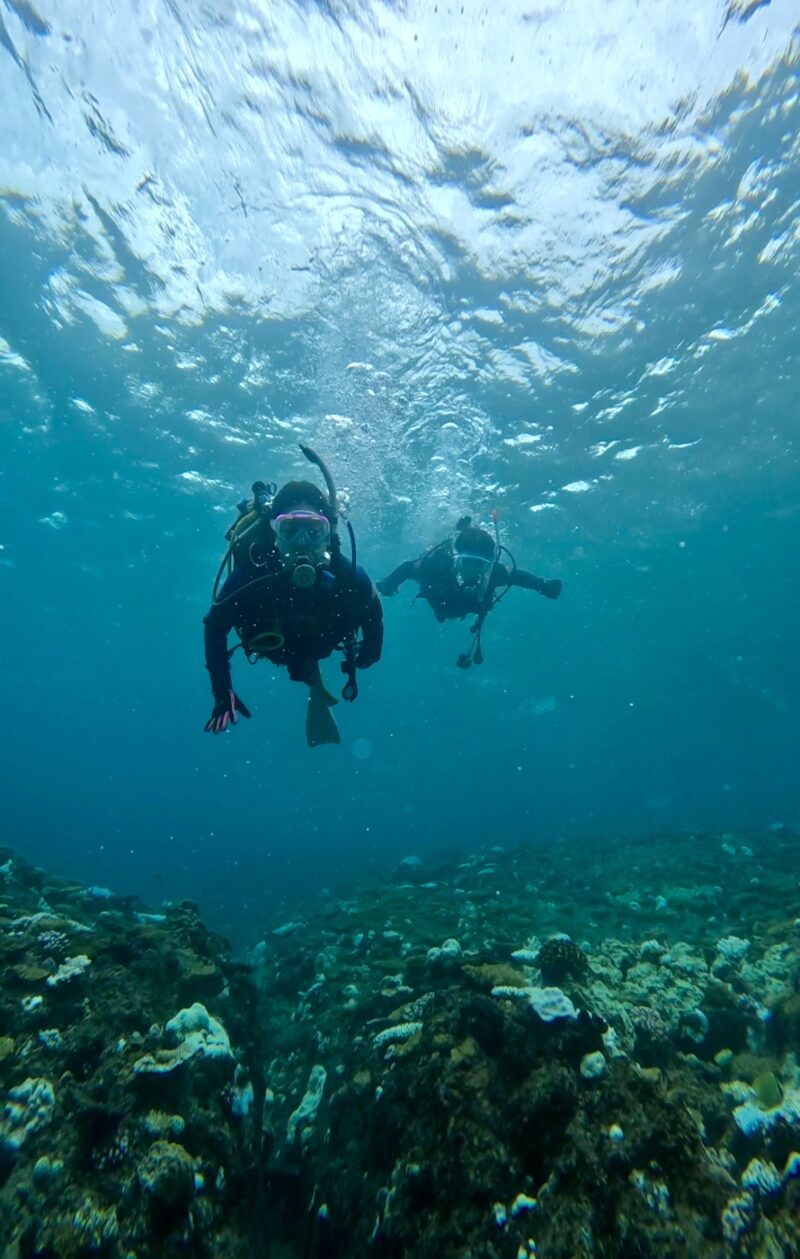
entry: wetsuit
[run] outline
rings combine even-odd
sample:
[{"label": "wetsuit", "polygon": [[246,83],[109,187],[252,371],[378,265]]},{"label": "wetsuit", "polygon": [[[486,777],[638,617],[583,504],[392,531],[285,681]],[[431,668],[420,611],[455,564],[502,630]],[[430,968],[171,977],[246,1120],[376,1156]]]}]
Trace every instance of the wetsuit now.
[{"label": "wetsuit", "polygon": [[[433,549],[419,559],[407,561],[396,568],[378,587],[383,595],[393,595],[406,580],[416,580],[420,587],[419,596],[429,603],[438,621],[443,622],[449,619],[462,619],[468,615],[478,613],[485,604],[486,595],[473,587],[463,587],[458,584],[455,573],[453,552],[449,545],[445,544]],[[550,598],[557,598],[561,591],[562,583],[556,580],[546,580],[518,568],[510,569],[498,562],[493,569],[490,591],[494,595],[500,589],[515,586],[536,591]]]},{"label": "wetsuit", "polygon": [[263,642],[270,649],[258,651],[273,663],[287,666],[292,681],[308,681],[308,664],[329,657],[350,631],[362,630],[362,641],[355,660],[358,668],[366,668],[380,660],[383,638],[382,607],[369,576],[359,565],[354,571],[351,562],[339,555],[320,574],[315,585],[305,590],[294,585],[274,552],[263,569],[254,569],[248,565],[235,570],[228,578],[204,620],[206,666],[215,700],[224,700],[231,690],[231,674],[227,643],[230,631],[235,628],[247,651],[258,649],[258,634],[281,635],[282,644],[274,637]]}]

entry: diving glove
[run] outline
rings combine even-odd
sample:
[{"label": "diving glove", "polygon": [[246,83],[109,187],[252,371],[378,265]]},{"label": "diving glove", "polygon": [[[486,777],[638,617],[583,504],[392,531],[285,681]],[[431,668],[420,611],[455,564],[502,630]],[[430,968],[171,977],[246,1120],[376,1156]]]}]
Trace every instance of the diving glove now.
[{"label": "diving glove", "polygon": [[228,726],[236,723],[238,714],[248,719],[251,717],[251,712],[241,699],[232,690],[227,692],[223,699],[217,699],[211,717],[204,727],[205,731],[217,734],[226,730]]},{"label": "diving glove", "polygon": [[545,580],[539,593],[550,599],[556,599],[560,596],[562,589],[562,582],[557,579]]}]

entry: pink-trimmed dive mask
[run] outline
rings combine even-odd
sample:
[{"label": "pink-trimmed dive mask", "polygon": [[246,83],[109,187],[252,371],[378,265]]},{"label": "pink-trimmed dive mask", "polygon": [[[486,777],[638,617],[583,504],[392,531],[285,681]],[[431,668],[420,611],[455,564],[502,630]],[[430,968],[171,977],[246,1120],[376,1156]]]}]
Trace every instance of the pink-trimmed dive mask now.
[{"label": "pink-trimmed dive mask", "polygon": [[320,514],[304,511],[284,513],[274,518],[271,523],[279,543],[286,547],[294,548],[304,546],[314,549],[325,547],[330,538],[331,528],[329,520]]}]

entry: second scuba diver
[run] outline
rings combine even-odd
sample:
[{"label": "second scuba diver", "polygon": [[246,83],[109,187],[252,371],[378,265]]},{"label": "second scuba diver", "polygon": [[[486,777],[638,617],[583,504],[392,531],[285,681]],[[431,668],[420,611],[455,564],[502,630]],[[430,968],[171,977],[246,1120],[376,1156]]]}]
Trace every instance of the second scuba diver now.
[{"label": "second scuba diver", "polygon": [[[228,634],[235,628],[250,663],[262,658],[287,667],[290,679],[308,686],[306,733],[309,746],[341,742],[330,708],[338,702],[323,685],[318,662],[340,647],[346,655],[341,667],[348,678],[341,697],[350,702],[357,697],[356,669],[368,668],[380,659],[383,639],[382,607],[369,576],[356,562],[354,537],[348,523],[354,557],[350,561],[342,555],[338,533],[338,511],[334,484],[323,461],[309,447],[300,447],[308,459],[319,467],[327,484],[327,494],[309,481],[291,481],[271,496],[263,481],[253,485],[253,499],[240,504],[240,517],[228,533],[229,547],[219,571],[210,609],[204,621],[206,663],[215,704],[205,730],[218,735],[236,722],[238,715],[249,718],[252,714],[232,688]],[[229,574],[219,590],[219,582],[226,566]]]},{"label": "second scuba diver", "polygon": [[[406,580],[415,580],[419,586],[418,597],[428,602],[439,622],[475,614],[477,619],[471,628],[474,638],[468,651],[459,656],[457,663],[463,668],[482,663],[481,633],[486,616],[512,586],[533,590],[550,599],[558,599],[563,583],[556,579],[547,580],[518,568],[510,552],[500,544],[496,514],[493,514],[495,538],[486,530],[472,525],[471,517],[463,517],[457,524],[455,538],[449,538],[431,548],[419,558],[402,563],[388,577],[377,583],[377,588],[383,596],[393,596]],[[510,568],[500,561],[504,552],[512,563]]]}]

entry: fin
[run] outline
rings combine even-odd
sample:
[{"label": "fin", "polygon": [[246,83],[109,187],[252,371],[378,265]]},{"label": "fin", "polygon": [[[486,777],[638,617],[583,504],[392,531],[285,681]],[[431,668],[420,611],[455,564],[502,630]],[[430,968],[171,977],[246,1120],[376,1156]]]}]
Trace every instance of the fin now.
[{"label": "fin", "polygon": [[304,680],[309,687],[310,692],[317,697],[328,707],[332,707],[338,704],[339,700],[327,690],[323,682],[318,661],[310,661],[305,669]]},{"label": "fin", "polygon": [[329,708],[319,691],[315,688],[310,688],[306,716],[306,735],[308,747],[313,747],[325,744],[338,744],[342,741],[337,725]]}]

